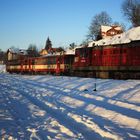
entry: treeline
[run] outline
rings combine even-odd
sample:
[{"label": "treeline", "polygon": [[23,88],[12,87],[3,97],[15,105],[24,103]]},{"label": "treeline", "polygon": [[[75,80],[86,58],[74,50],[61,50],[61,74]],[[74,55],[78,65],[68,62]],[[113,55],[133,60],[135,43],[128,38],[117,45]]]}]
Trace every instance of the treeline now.
[{"label": "treeline", "polygon": [[[27,50],[25,50],[28,55],[28,56],[35,57],[39,56],[39,52],[37,46],[33,44],[31,44],[29,45]],[[7,51],[2,51],[0,48],[0,64],[6,64],[7,58]],[[11,46],[12,49],[15,50],[19,49],[19,50],[21,49],[14,47],[16,46]]]},{"label": "treeline", "polygon": [[7,59],[7,55],[6,52],[5,52],[0,49],[0,64],[5,64]]}]

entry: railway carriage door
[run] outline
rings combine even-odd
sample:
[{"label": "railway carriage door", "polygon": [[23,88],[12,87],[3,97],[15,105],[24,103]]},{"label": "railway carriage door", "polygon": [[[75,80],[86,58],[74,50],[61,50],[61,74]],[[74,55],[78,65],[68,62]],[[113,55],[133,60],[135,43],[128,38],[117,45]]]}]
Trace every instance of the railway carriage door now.
[{"label": "railway carriage door", "polygon": [[33,70],[33,59],[29,59],[29,71],[32,72]]},{"label": "railway carriage door", "polygon": [[122,65],[127,65],[127,54],[128,50],[125,48],[123,48],[122,51]]},{"label": "railway carriage door", "polygon": [[61,61],[59,56],[56,61],[56,74],[60,74],[60,61]]},{"label": "railway carriage door", "polygon": [[29,59],[29,73],[31,70],[31,59]]},{"label": "railway carriage door", "polygon": [[20,71],[22,74],[23,70],[23,60],[21,60],[21,66]]}]

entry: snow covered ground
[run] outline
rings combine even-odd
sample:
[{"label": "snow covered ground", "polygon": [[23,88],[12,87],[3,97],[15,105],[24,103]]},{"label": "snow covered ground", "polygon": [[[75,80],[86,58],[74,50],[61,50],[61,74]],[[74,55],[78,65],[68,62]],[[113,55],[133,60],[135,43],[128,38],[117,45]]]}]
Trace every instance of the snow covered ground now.
[{"label": "snow covered ground", "polygon": [[[40,76],[16,75],[12,75],[5,73],[1,73],[0,76],[0,139],[19,140],[112,140],[140,140],[140,80],[117,80],[103,79],[85,78],[58,76]],[[95,80],[97,84],[97,91],[94,91]]]},{"label": "snow covered ground", "polygon": [[5,65],[1,65],[0,63],[0,73],[5,73],[6,72],[6,68]]}]

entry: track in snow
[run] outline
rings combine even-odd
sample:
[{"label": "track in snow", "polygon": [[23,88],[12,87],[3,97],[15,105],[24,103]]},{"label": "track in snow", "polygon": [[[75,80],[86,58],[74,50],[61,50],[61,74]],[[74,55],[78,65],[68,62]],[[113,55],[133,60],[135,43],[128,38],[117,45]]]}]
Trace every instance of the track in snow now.
[{"label": "track in snow", "polygon": [[[11,136],[18,139],[36,138],[37,139],[82,139],[80,140],[86,139],[90,140],[95,139],[127,139],[129,138],[138,140],[140,136],[139,132],[139,127],[140,125],[139,120],[140,112],[134,108],[130,110],[126,106],[124,107],[119,106],[112,104],[113,101],[117,101],[115,97],[111,99],[112,102],[107,102],[106,97],[101,96],[97,95],[92,96],[92,94],[68,88],[63,88],[58,85],[56,86],[50,83],[43,83],[35,81],[24,79],[20,77],[14,77],[10,75],[3,75],[0,80],[5,79],[3,83],[0,84],[1,92],[2,92],[1,97],[2,100],[1,103],[4,104],[7,111],[11,116],[14,131],[12,133],[9,129],[1,127],[2,131],[1,137],[9,137]],[[120,122],[119,123],[117,115],[121,118],[129,119],[133,124]],[[129,105],[133,106],[136,104],[128,103]],[[104,111],[99,114],[98,111]],[[18,133],[14,132],[18,130]],[[88,84],[88,81],[85,83]],[[69,80],[66,81],[69,82]],[[95,108],[95,110],[92,109]]]}]

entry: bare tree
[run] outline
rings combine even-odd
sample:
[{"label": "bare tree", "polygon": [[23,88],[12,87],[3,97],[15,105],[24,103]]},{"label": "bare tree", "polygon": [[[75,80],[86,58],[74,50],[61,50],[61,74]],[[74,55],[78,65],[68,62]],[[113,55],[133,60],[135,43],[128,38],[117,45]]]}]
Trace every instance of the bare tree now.
[{"label": "bare tree", "polygon": [[127,19],[127,20],[131,22],[134,27],[140,26],[140,0],[125,0],[122,5],[122,11],[124,15]]},{"label": "bare tree", "polygon": [[5,52],[1,50],[0,51],[0,64],[5,64],[7,59],[7,57],[6,54],[7,56],[6,52]]},{"label": "bare tree", "polygon": [[69,49],[71,49],[71,50],[75,48],[76,46],[77,45],[73,42],[74,43],[69,44]]},{"label": "bare tree", "polygon": [[91,24],[89,28],[89,32],[87,36],[87,40],[88,39],[96,40],[101,38],[100,33],[100,29],[101,25],[110,25],[112,22],[112,20],[110,16],[104,11],[94,16],[92,20]]},{"label": "bare tree", "polygon": [[40,56],[39,55],[39,53],[37,48],[36,45],[30,44],[27,50],[29,56],[34,57]]},{"label": "bare tree", "polygon": [[113,23],[112,22],[113,25],[120,26],[124,32],[126,29],[126,27],[124,23],[120,23],[116,21]]}]

